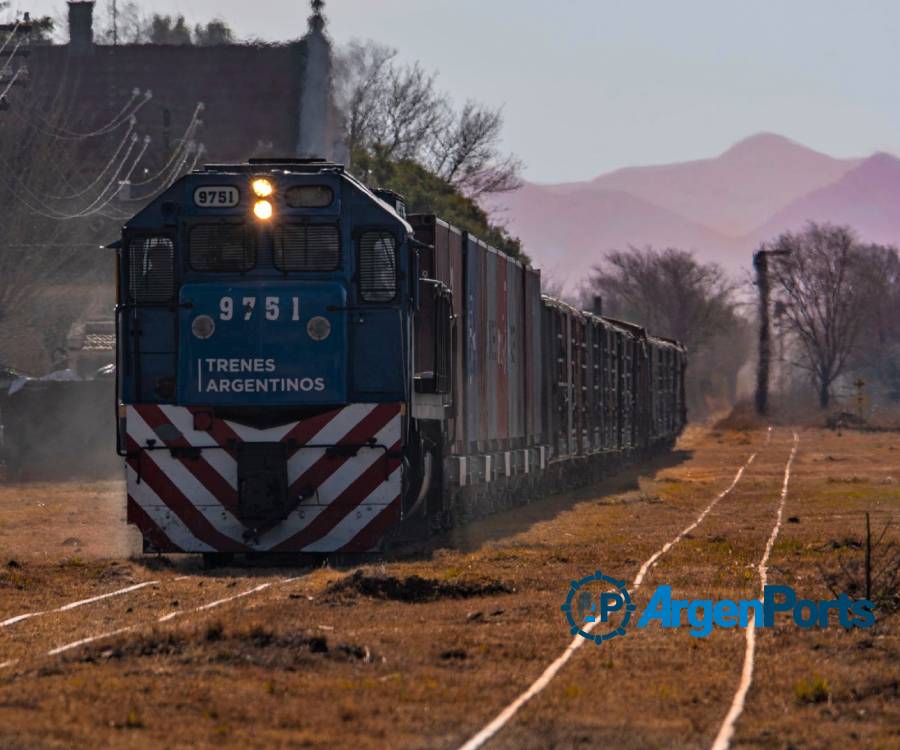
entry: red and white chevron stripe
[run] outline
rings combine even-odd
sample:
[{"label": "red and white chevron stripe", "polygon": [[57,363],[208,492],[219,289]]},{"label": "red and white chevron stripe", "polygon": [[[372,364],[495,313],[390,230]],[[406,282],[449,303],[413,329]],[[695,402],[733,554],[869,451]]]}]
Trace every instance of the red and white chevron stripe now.
[{"label": "red and white chevron stripe", "polygon": [[[136,525],[153,548],[167,552],[232,552],[255,551],[334,552],[366,551],[375,547],[387,529],[399,522],[402,485],[402,464],[399,457],[402,444],[402,404],[353,404],[295,422],[263,430],[208,416],[207,410],[167,405],[128,405],[127,410],[127,460],[128,521]],[[291,496],[307,495],[285,520],[255,536],[238,517],[238,467],[234,446],[241,442],[284,442],[288,447],[288,480]],[[327,446],[362,445],[374,439],[374,447],[362,447],[353,455],[327,455]],[[199,457],[182,451],[172,453],[169,449],[200,448]],[[195,429],[195,413],[205,429]]]}]

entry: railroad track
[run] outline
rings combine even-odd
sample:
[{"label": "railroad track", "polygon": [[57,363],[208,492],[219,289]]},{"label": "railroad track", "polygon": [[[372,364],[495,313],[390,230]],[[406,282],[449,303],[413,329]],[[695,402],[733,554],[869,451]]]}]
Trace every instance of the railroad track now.
[{"label": "railroad track", "polygon": [[[123,634],[167,625],[194,616],[202,616],[227,605],[245,601],[273,588],[300,580],[303,574],[291,576],[271,576],[259,583],[248,577],[222,577],[198,575],[165,577],[144,581],[82,599],[66,602],[50,608],[19,614],[0,621],[0,673],[9,673],[75,650],[83,646]],[[111,606],[114,602],[120,604],[114,610]]]},{"label": "railroad track", "polygon": [[[494,718],[460,746],[458,750],[479,750],[487,746],[529,703],[543,692],[586,641],[581,635],[576,635],[561,654],[544,669],[540,676],[513,700],[499,711]],[[712,498],[693,520],[642,563],[628,588],[633,598],[644,582],[647,575],[668,552],[688,535],[700,526],[719,503],[733,493],[761,451],[768,449],[772,441],[773,429],[769,426],[762,448],[751,453],[743,464],[738,468],[729,485]],[[738,686],[727,713],[712,744],[712,750],[728,750],[736,723],[742,713],[745,699],[752,682],[755,645],[755,629],[747,627],[744,632],[747,643]],[[760,580],[760,593],[766,584],[768,559],[782,524],[792,465],[796,454],[799,438],[795,431],[793,435],[793,444],[785,465],[783,482],[773,526],[757,569]],[[593,622],[584,627],[587,632],[592,631],[597,623]]]},{"label": "railroad track", "polygon": [[[103,590],[87,588],[88,571],[73,572],[71,601],[29,600],[27,588],[5,603],[0,631],[0,718],[10,721],[9,737],[43,738],[65,725],[89,746],[113,743],[133,704],[145,723],[146,742],[203,743],[223,720],[194,721],[211,704],[233,728],[232,745],[239,746],[262,734],[321,737],[322,747],[356,744],[362,748],[449,745],[467,750],[576,745],[623,747],[688,745],[717,750],[766,743],[773,732],[799,747],[811,745],[809,715],[826,707],[797,703],[794,685],[823,668],[832,685],[856,685],[859,655],[842,632],[756,631],[717,628],[708,638],[692,639],[687,624],[679,630],[628,627],[628,637],[585,650],[562,629],[560,590],[572,576],[601,567],[608,573],[622,572],[641,609],[657,585],[669,584],[680,599],[756,599],[764,583],[786,583],[816,598],[816,563],[854,531],[863,501],[885,515],[892,510],[900,462],[884,445],[885,462],[877,467],[853,459],[863,453],[859,444],[811,430],[796,439],[788,428],[770,432],[688,435],[683,447],[685,464],[581,496],[560,496],[560,503],[489,523],[464,547],[363,571],[366,577],[400,588],[375,595],[354,586],[339,587],[337,570],[291,585],[292,573],[264,570],[259,577],[239,578],[233,569],[198,575],[191,570],[148,572]],[[498,582],[510,587],[501,595],[475,595],[469,600],[407,598],[407,575],[423,584],[456,580]],[[891,632],[853,634],[890,675]],[[873,696],[864,707],[872,719],[866,737],[881,740],[876,722],[888,723],[889,713]],[[187,679],[202,689],[173,710],[165,696]],[[122,696],[108,704],[102,695],[126,673],[139,699]],[[839,726],[844,738],[860,730],[863,718]],[[207,628],[223,622],[223,638],[207,640]],[[97,685],[82,694],[69,685],[85,679]],[[355,704],[372,708],[347,722]],[[65,590],[71,584],[58,582],[35,591]],[[290,726],[271,721],[274,709]],[[265,711],[242,713],[251,704]]]}]

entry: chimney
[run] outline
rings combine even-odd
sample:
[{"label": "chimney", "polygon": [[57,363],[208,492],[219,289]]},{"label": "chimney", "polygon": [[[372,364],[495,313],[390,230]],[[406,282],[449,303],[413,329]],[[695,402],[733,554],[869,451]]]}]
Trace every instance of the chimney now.
[{"label": "chimney", "polygon": [[594,295],[592,299],[592,308],[591,312],[598,316],[603,316],[603,307],[602,296],[598,295]]},{"label": "chimney", "polygon": [[312,14],[308,19],[308,32],[303,38],[305,54],[299,111],[299,130],[296,151],[298,156],[332,158],[332,151],[330,142],[333,138],[333,104],[331,88],[332,66],[332,53],[331,44],[325,33],[324,0],[311,0]]},{"label": "chimney", "polygon": [[69,0],[68,5],[69,46],[72,51],[85,52],[91,50],[93,46],[93,9],[95,4],[93,0]]}]

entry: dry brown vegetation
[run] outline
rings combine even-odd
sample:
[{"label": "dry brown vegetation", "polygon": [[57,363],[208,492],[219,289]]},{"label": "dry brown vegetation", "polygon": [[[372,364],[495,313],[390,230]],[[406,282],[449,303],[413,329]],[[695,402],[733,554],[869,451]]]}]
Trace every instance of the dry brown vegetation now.
[{"label": "dry brown vegetation", "polygon": [[[697,528],[659,560],[635,598],[640,609],[658,584],[669,583],[675,596],[751,598],[758,592],[757,564],[772,529],[792,430],[777,427],[767,444],[765,430],[727,430],[689,429],[673,455],[586,491],[554,497],[496,516],[440,540],[428,554],[412,559],[337,569],[231,568],[204,573],[194,558],[117,560],[121,547],[102,549],[101,537],[127,541],[110,504],[80,498],[115,496],[115,486],[21,485],[0,490],[0,620],[139,582],[158,579],[158,584],[66,612],[48,614],[0,630],[0,660],[20,660],[0,673],[0,747],[410,747],[458,747],[531,683],[571,640],[559,609],[570,581],[598,568],[631,581],[643,561],[686,526],[731,479],[753,450],[759,453],[738,485]],[[737,687],[745,645],[742,630],[720,630],[703,639],[653,625],[597,647],[587,644],[487,747],[492,748],[596,747],[709,747]],[[900,747],[895,731],[900,722],[900,615],[883,616],[871,630],[798,629],[787,621],[758,634],[755,679],[732,746],[760,748]],[[769,578],[813,599],[832,598],[820,573],[859,556],[866,511],[877,528],[900,510],[900,457],[895,436],[803,429],[785,509],[785,522],[770,559]],[[51,657],[45,652],[74,640],[128,626],[135,629]],[[80,519],[94,530],[70,534],[85,542],[76,551],[64,545],[67,525]],[[265,581],[271,587],[205,611],[194,608],[250,590]],[[161,623],[159,617],[173,611],[183,615]]]}]

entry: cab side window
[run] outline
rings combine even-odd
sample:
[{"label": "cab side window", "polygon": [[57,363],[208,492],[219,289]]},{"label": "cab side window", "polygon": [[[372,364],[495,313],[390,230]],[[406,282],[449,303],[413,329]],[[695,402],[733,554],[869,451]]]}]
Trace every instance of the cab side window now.
[{"label": "cab side window", "polygon": [[163,303],[172,301],[175,292],[174,275],[174,244],[171,238],[162,236],[133,237],[128,244],[128,289],[130,300],[138,304],[153,303]]},{"label": "cab side window", "polygon": [[397,294],[397,246],[396,239],[392,234],[382,231],[369,231],[361,234],[359,239],[358,258],[359,291],[362,301],[381,303],[393,301]]}]

